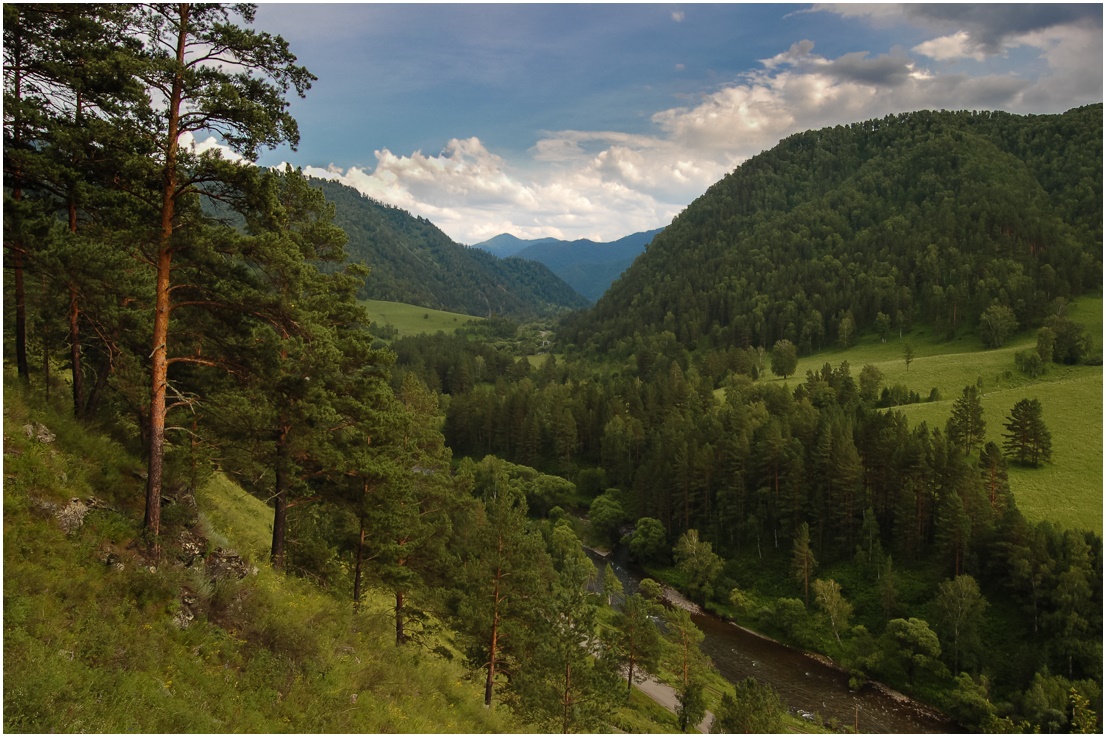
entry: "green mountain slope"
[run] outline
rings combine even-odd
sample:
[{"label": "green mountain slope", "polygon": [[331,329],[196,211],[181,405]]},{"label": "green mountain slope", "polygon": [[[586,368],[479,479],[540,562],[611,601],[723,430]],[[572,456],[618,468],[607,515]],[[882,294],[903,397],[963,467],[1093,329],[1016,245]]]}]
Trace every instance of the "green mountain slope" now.
[{"label": "green mountain slope", "polygon": [[794,135],[749,161],[715,185],[677,217],[591,311],[567,321],[568,341],[604,350],[632,334],[671,331],[684,346],[771,345],[780,338],[790,339],[805,353],[842,341],[872,325],[882,311],[896,327],[926,322],[945,335],[975,325],[979,315],[995,301],[1012,307],[1022,327],[1040,320],[1053,298],[1074,296],[1101,283],[1102,211],[1102,104],[1050,116],[1019,116],[1002,113],[919,112]]},{"label": "green mountain slope", "polygon": [[15,382],[9,382],[4,395],[4,728],[6,732],[195,733],[379,733],[498,732],[519,730],[505,711],[484,709],[481,688],[466,676],[457,659],[447,660],[423,650],[395,648],[390,622],[379,614],[388,601],[374,595],[360,615],[339,595],[323,592],[308,581],[274,573],[266,563],[271,512],[259,501],[217,475],[191,497],[178,490],[164,510],[161,557],[151,557],[140,537],[144,483],[136,474],[143,464],[105,437],[86,430],[68,417],[30,402]]},{"label": "green mountain slope", "polygon": [[335,223],[347,233],[349,258],[366,262],[372,271],[360,296],[366,299],[386,300],[478,316],[503,315],[517,317],[557,313],[586,306],[587,301],[540,263],[510,258],[501,260],[486,252],[458,245],[426,219],[415,217],[403,210],[378,203],[343,185],[325,180],[311,180],[336,207]]}]

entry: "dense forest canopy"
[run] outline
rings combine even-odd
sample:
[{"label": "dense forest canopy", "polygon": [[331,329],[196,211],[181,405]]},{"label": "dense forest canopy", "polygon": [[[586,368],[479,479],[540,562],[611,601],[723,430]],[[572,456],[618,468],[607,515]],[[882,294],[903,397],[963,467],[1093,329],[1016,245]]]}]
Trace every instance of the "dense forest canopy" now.
[{"label": "dense forest canopy", "polygon": [[1020,116],[997,112],[918,112],[797,134],[750,160],[708,190],[675,219],[593,309],[566,322],[565,338],[578,346],[606,350],[632,335],[671,331],[684,347],[770,346],[782,338],[792,341],[804,355],[835,342],[848,344],[856,330],[871,329],[882,312],[896,329],[925,321],[946,335],[975,323],[994,302],[1011,308],[1021,326],[1039,324],[1053,298],[1076,296],[1101,284],[1102,216],[1102,104],[1058,115]]}]

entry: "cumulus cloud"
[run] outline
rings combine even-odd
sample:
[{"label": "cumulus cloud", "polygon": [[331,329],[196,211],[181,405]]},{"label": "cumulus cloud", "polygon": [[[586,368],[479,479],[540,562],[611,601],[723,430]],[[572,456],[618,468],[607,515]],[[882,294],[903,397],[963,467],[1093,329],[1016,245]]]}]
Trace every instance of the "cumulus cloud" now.
[{"label": "cumulus cloud", "polygon": [[969,58],[978,60],[1003,53],[1026,42],[1027,37],[1061,28],[1095,29],[1100,38],[1102,26],[1102,7],[1098,4],[1075,4],[1053,3],[1035,4],[943,3],[934,4],[816,4],[807,12],[830,12],[844,17],[865,18],[881,28],[896,23],[903,23],[945,34],[917,46],[918,51],[936,59]]},{"label": "cumulus cloud", "polygon": [[[456,240],[472,244],[506,231],[522,237],[590,238],[604,241],[666,224],[682,208],[733,168],[794,132],[920,109],[1003,109],[1014,112],[1059,112],[1073,105],[1101,101],[1102,82],[1101,8],[1092,13],[1078,7],[919,7],[867,6],[818,6],[816,10],[863,17],[880,24],[912,23],[933,31],[934,37],[909,49],[894,47],[883,54],[857,50],[831,57],[819,54],[812,40],[800,40],[737,77],[702,94],[690,103],[651,114],[652,131],[642,134],[608,131],[559,130],[543,132],[523,160],[507,161],[476,137],[451,139],[439,154],[376,152],[375,168],[307,169],[307,173],[341,181],[374,198],[427,217]],[[1032,72],[1016,73],[998,62],[1014,49],[1037,54],[1041,62]]]},{"label": "cumulus cloud", "polygon": [[986,57],[985,53],[971,44],[970,35],[965,31],[958,32],[930,40],[915,46],[912,50],[917,53],[939,61],[967,58],[982,62]]},{"label": "cumulus cloud", "polygon": [[[650,195],[627,185],[623,180],[640,180],[642,173],[634,169],[635,163],[617,154],[597,157],[593,165],[579,164],[588,157],[571,134],[562,140],[548,139],[536,148],[556,152],[554,169],[530,174],[515,171],[476,138],[451,140],[439,155],[428,156],[418,151],[407,157],[384,150],[375,152],[377,166],[371,171],[357,167],[304,168],[307,175],[339,181],[377,200],[400,207],[428,218],[458,242],[475,243],[507,231],[521,237],[614,238],[639,230],[650,229],[673,218],[681,205],[660,203]],[[615,138],[633,139],[616,133]]]}]

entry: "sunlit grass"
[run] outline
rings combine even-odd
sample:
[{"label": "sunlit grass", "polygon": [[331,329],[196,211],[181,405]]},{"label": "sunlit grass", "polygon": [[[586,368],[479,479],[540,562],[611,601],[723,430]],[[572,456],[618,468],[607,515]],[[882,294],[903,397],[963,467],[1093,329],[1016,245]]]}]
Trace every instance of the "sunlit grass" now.
[{"label": "sunlit grass", "polygon": [[[12,732],[178,733],[182,732],[449,733],[528,731],[503,709],[485,710],[480,687],[460,664],[413,647],[396,648],[384,593],[371,592],[363,613],[304,580],[278,574],[265,565],[271,510],[218,475],[199,492],[197,502],[213,545],[231,547],[251,557],[256,568],[242,579],[211,580],[202,563],[186,567],[175,551],[176,529],[163,525],[162,558],[153,557],[140,537],[143,485],[135,471],[140,465],[113,442],[85,430],[72,419],[29,400],[18,386],[8,383],[4,397],[4,731]],[[94,496],[112,507],[89,513],[80,529],[64,533],[53,514],[71,498]],[[33,423],[46,425],[57,438],[48,444],[25,436],[21,426]],[[175,619],[187,606],[194,615],[185,628]]]},{"label": "sunlit grass", "polygon": [[[901,338],[894,332],[884,344],[874,335],[864,335],[856,346],[848,349],[834,348],[800,359],[796,373],[785,381],[792,388],[804,381],[807,370],[818,371],[826,362],[835,367],[846,360],[855,379],[865,364],[873,364],[884,376],[884,386],[903,385],[926,400],[935,387],[942,400],[899,407],[914,425],[924,421],[931,427],[944,428],[954,403],[965,386],[982,383],[987,439],[1002,445],[1004,423],[1013,405],[1022,398],[1040,399],[1046,424],[1052,434],[1053,462],[1035,470],[1011,466],[1010,482],[1020,509],[1032,521],[1049,519],[1061,525],[1102,532],[1103,522],[1103,366],[1051,366],[1046,374],[1034,380],[1018,372],[1013,361],[1015,352],[1035,347],[1035,332],[1025,330],[1000,349],[985,349],[975,335],[964,334],[950,341],[936,340],[928,328],[919,328]],[[1102,355],[1103,298],[1084,297],[1070,305],[1068,315],[1085,326],[1095,342],[1092,355]],[[916,354],[908,368],[903,358],[903,348],[908,341]],[[766,373],[762,380],[782,384],[784,380]]]},{"label": "sunlit grass", "polygon": [[433,334],[442,331],[448,334],[469,322],[483,320],[480,317],[425,308],[402,303],[377,300],[361,300],[360,302],[366,309],[371,320],[382,326],[391,325],[397,329],[401,337],[428,333]]}]

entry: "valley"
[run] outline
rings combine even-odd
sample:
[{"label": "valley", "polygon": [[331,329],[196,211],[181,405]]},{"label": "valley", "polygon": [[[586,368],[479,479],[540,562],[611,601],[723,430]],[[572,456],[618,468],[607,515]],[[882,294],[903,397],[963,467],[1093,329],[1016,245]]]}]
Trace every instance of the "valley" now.
[{"label": "valley", "polygon": [[[676,125],[690,110],[638,116],[670,137],[548,129],[527,154],[547,173],[532,180],[473,136],[450,139],[442,155],[397,155],[365,133],[376,169],[258,164],[263,151],[297,152],[301,98],[317,81],[280,36],[253,30],[254,6],[5,5],[4,558],[4,725],[8,732],[660,733],[903,732],[1098,732],[1102,724],[1103,484],[1102,103],[1078,100],[1059,113],[1017,114],[996,110],[909,110],[789,133],[733,166],[684,158],[675,142],[711,137]],[[532,213],[524,232],[609,232],[602,210],[640,232],[610,240],[499,237],[465,247],[425,214],[457,232],[505,232],[502,201]],[[808,40],[760,63],[768,76],[780,65],[819,65]],[[723,172],[696,197],[673,202],[707,172]],[[664,11],[666,25],[683,24],[685,11]],[[652,231],[658,212],[679,213]]]}]

